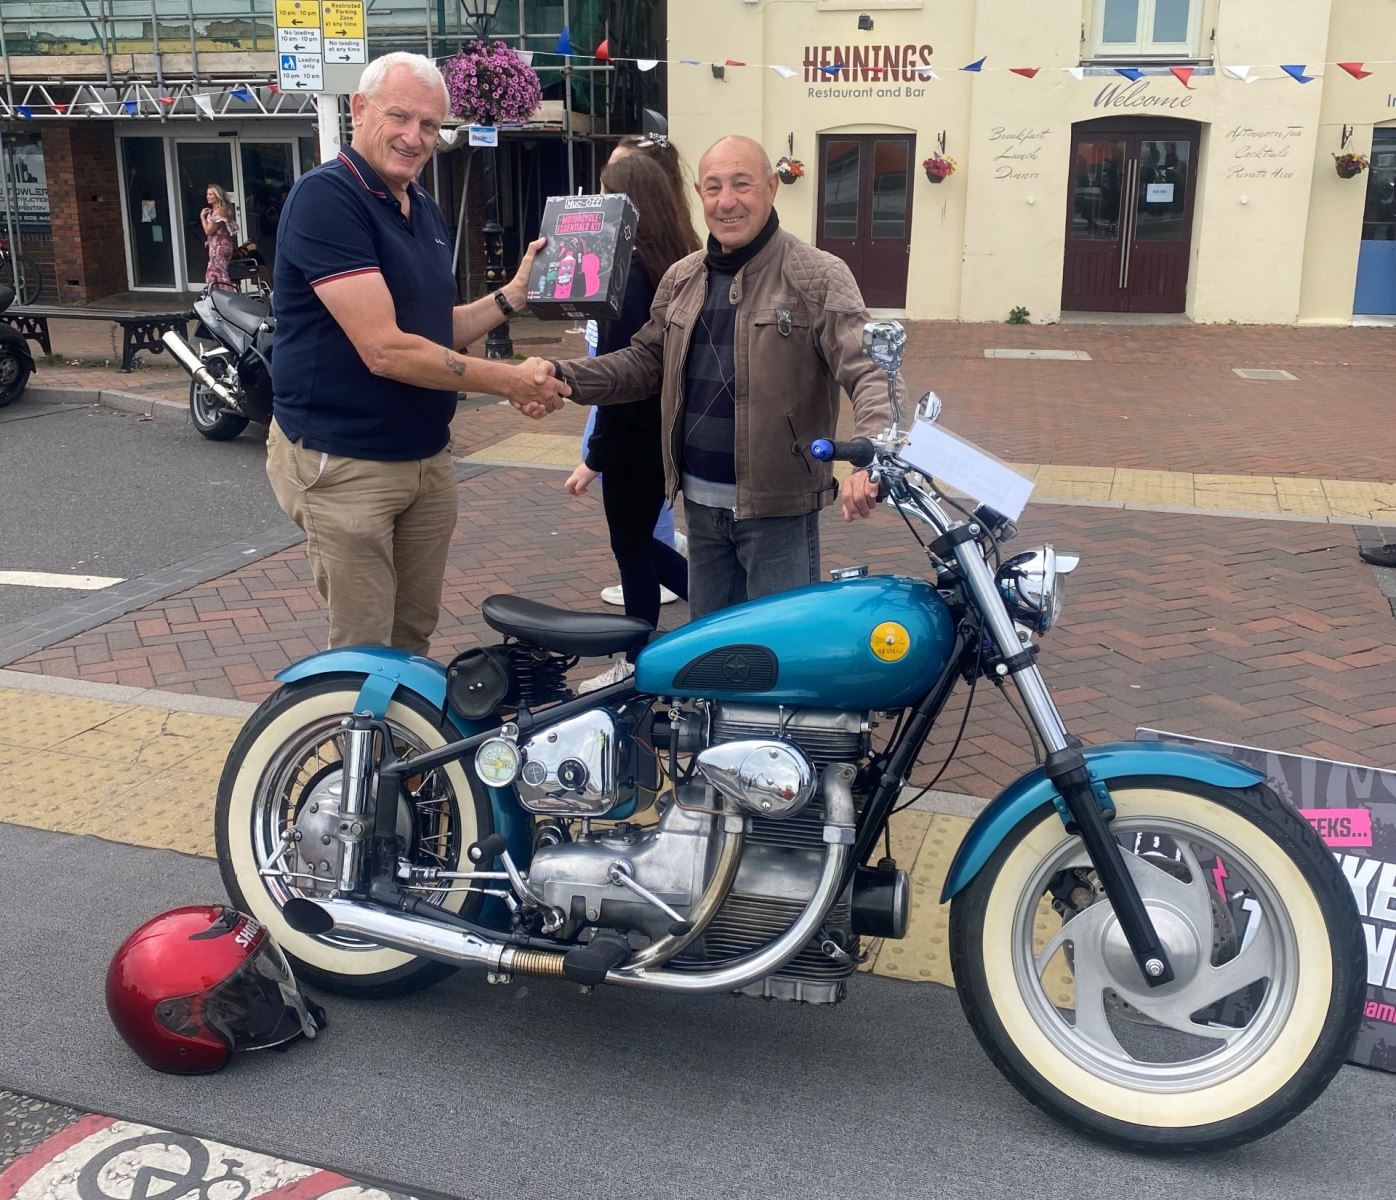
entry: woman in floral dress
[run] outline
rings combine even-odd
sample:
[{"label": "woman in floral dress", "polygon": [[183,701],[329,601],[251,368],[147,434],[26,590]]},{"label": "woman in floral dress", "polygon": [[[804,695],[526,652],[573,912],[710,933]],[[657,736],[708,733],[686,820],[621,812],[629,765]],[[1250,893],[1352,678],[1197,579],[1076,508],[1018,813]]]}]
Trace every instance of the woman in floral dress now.
[{"label": "woman in floral dress", "polygon": [[207,206],[201,211],[201,221],[206,237],[207,263],[205,281],[207,285],[229,290],[235,290],[228,271],[228,265],[237,244],[238,233],[232,206],[224,189],[219,184],[210,184],[206,191]]}]

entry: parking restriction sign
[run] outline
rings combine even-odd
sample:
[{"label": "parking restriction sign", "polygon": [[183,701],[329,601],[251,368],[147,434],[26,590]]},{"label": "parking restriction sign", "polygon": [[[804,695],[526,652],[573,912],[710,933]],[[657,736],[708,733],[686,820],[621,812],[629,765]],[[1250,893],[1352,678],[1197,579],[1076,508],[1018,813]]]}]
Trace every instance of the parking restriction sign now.
[{"label": "parking restriction sign", "polygon": [[278,85],[284,91],[323,91],[325,86],[323,66],[323,41],[321,29],[321,6],[319,0],[276,0],[275,16],[278,44]]}]

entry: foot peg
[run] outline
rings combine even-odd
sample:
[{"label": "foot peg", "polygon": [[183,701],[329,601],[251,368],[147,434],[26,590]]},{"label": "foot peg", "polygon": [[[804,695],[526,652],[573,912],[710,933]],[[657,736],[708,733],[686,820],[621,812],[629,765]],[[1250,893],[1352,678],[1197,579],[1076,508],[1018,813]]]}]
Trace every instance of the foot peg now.
[{"label": "foot peg", "polygon": [[622,965],[630,956],[632,951],[628,941],[618,934],[600,930],[588,944],[573,947],[566,952],[563,961],[563,975],[570,981],[584,985],[593,986],[603,983],[608,972]]}]

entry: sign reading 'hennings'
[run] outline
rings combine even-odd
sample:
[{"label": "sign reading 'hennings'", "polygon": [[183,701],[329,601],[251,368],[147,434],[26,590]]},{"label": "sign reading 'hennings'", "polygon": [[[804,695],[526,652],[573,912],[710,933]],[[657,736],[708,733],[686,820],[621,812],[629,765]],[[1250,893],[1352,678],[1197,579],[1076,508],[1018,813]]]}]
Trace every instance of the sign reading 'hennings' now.
[{"label": "sign reading 'hennings'", "polygon": [[933,47],[929,44],[912,44],[884,45],[808,45],[804,47],[804,82],[896,82],[917,80],[923,78],[918,72],[931,66]]}]

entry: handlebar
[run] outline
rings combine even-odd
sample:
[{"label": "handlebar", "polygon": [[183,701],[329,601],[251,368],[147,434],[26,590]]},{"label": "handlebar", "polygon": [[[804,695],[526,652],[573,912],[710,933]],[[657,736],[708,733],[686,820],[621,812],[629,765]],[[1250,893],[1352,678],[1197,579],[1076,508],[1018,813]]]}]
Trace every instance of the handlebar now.
[{"label": "handlebar", "polygon": [[815,460],[823,462],[838,461],[847,462],[858,468],[867,467],[873,463],[875,455],[875,446],[867,437],[856,437],[848,441],[835,441],[828,439],[817,439],[810,444],[810,454]]}]

